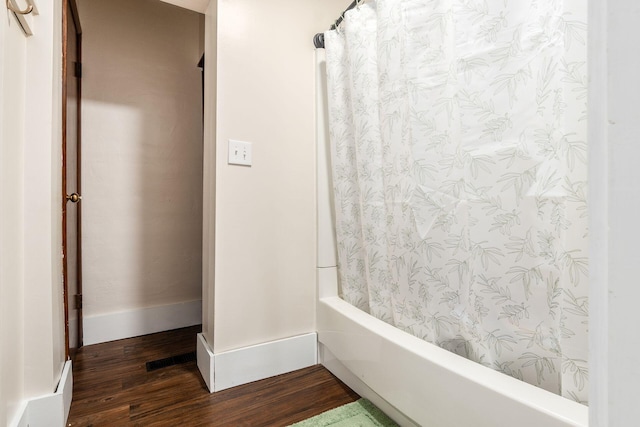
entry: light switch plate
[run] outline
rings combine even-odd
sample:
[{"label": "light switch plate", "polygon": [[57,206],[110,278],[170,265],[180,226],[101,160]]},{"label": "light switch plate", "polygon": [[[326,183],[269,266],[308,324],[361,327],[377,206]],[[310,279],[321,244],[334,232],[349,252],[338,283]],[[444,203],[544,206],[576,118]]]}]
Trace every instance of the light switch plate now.
[{"label": "light switch plate", "polygon": [[248,166],[252,166],[252,143],[234,140],[229,140],[229,145],[228,164]]}]

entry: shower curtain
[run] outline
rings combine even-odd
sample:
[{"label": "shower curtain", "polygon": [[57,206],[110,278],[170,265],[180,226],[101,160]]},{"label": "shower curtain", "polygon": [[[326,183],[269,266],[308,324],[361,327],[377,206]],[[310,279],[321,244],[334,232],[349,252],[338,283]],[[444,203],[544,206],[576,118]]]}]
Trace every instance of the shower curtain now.
[{"label": "shower curtain", "polygon": [[588,316],[586,135],[586,1],[559,0],[381,0],[367,2],[348,12],[340,29],[325,33],[330,130],[341,296],[346,301],[399,328],[464,357],[582,403],[587,403],[587,324]]}]

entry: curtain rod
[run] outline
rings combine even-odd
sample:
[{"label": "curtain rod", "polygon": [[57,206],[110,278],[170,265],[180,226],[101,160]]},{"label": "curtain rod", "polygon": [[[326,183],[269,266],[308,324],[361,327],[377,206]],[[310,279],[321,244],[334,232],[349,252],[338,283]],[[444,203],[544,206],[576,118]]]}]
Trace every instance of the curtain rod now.
[{"label": "curtain rod", "polygon": [[[344,16],[346,12],[354,8],[365,0],[353,0],[353,2],[346,8],[335,22],[330,28],[330,30],[335,30],[340,24],[344,20]],[[324,48],[324,33],[317,33],[314,37],[313,41],[316,48]]]}]

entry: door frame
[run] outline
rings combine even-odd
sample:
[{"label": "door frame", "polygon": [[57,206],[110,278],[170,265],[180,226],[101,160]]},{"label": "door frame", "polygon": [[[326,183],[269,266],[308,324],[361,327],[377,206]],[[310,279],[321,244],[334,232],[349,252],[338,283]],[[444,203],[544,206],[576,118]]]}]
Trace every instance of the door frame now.
[{"label": "door frame", "polygon": [[[67,250],[67,187],[67,164],[66,159],[67,137],[67,83],[68,73],[74,71],[68,69],[67,61],[68,45],[67,31],[68,25],[72,25],[76,28],[77,46],[76,58],[78,63],[82,64],[82,30],[79,17],[76,0],[63,0],[62,5],[62,108],[62,190],[61,198],[62,212],[63,293],[65,344],[65,359],[70,359],[69,339],[70,335],[69,324],[69,298]],[[77,345],[79,349],[83,343],[82,310],[82,259],[81,240],[82,203],[77,203],[77,250],[76,275],[78,283],[77,291],[80,298],[76,307],[78,320],[77,325]],[[77,165],[76,176],[78,193],[82,195],[81,180],[81,113],[82,81],[79,75],[77,82],[77,117],[76,121],[77,135]]]}]

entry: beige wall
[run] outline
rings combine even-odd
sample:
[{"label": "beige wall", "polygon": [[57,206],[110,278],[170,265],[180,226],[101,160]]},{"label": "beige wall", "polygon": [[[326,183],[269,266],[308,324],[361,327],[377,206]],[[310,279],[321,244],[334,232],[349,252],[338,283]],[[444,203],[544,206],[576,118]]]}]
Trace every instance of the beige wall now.
[{"label": "beige wall", "polygon": [[6,67],[0,67],[0,201],[0,281],[0,369],[0,425],[4,425],[17,414],[24,392],[24,358],[23,351],[24,311],[23,307],[24,295],[24,237],[23,203],[24,197],[24,159],[23,154],[24,138],[24,95],[26,51],[26,40],[6,10],[0,10],[0,64],[15,63],[23,66],[5,70]]},{"label": "beige wall", "polygon": [[[216,212],[215,229],[215,294],[214,351],[219,352],[309,332],[315,330],[315,196],[314,95],[315,91],[313,34],[326,29],[349,2],[342,0],[269,0],[218,0],[218,7]],[[253,142],[253,166],[249,168],[227,165],[228,138]]]},{"label": "beige wall", "polygon": [[154,0],[80,0],[78,5],[83,29],[83,214],[84,307],[86,316],[90,316],[201,299],[202,224],[202,116],[201,70],[196,66],[202,54],[201,47],[202,15]]},{"label": "beige wall", "polygon": [[202,326],[202,332],[208,342],[213,344],[215,285],[214,287],[215,271],[215,196],[216,184],[215,180],[216,149],[215,145],[217,110],[217,18],[218,0],[211,0],[205,13],[206,22],[204,43],[205,53],[205,79],[204,136],[203,171],[203,230],[202,297],[202,311],[203,315]]},{"label": "beige wall", "polygon": [[60,104],[61,61],[58,53],[61,49],[61,0],[40,4],[37,30],[43,36],[27,40],[20,31],[14,19],[4,8],[0,9],[0,152],[0,281],[0,406],[0,426],[14,421],[30,398],[53,393],[58,382],[64,361],[64,348],[61,267],[61,214],[60,205],[61,183],[61,117]]},{"label": "beige wall", "polygon": [[24,164],[24,215],[25,227],[24,236],[25,286],[24,290],[25,394],[31,397],[52,393],[58,383],[65,359],[64,338],[64,317],[62,291],[62,265],[61,250],[62,246],[61,177],[61,147],[62,129],[61,106],[61,40],[62,0],[55,0],[39,6],[40,17],[37,22],[37,29],[42,36],[29,38],[27,45],[27,79],[25,87],[26,101]]}]

